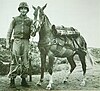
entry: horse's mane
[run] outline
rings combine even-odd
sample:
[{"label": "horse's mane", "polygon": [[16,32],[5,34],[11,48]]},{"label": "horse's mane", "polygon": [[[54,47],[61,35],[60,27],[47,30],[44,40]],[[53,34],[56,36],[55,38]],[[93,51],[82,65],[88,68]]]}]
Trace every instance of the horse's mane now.
[{"label": "horse's mane", "polygon": [[51,24],[48,17],[46,16],[48,15],[43,16],[45,17],[45,20],[46,26],[51,27]]}]

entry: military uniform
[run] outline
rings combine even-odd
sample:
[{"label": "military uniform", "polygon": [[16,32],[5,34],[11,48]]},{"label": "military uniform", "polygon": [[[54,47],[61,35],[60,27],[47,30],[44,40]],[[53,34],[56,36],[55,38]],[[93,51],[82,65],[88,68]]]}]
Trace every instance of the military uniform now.
[{"label": "military uniform", "polygon": [[[26,78],[28,73],[29,64],[28,59],[29,43],[30,33],[31,35],[32,29],[32,23],[33,23],[32,19],[31,19],[25,15],[25,16],[20,15],[16,17],[13,17],[13,19],[10,25],[9,32],[8,30],[7,37],[7,42],[8,44],[11,39],[12,33],[14,38],[12,52],[12,60],[10,68],[9,76],[10,78],[14,78],[18,75],[21,75],[22,78]],[[26,3],[25,2],[22,2],[19,6],[18,10],[20,11],[20,8],[25,6],[27,9],[28,12],[29,10],[29,8],[28,8]],[[25,5],[26,4],[26,7]]]},{"label": "military uniform", "polygon": [[[28,51],[29,41],[31,30],[32,20],[26,16],[24,17],[20,15],[20,16],[15,17],[12,22],[10,26],[10,28],[7,35],[7,39],[10,40],[12,33],[13,32],[14,41],[13,44],[13,51],[12,49],[13,53],[12,51],[13,55],[12,59],[13,58],[12,66],[14,66],[14,65],[17,66],[15,65],[19,65],[15,62],[19,60],[18,59],[20,56],[23,60],[22,59],[23,63],[20,64],[23,64],[27,69],[28,67]],[[10,71],[10,76],[11,76],[13,70],[11,68],[12,71]],[[15,73],[14,71],[13,73]]]}]

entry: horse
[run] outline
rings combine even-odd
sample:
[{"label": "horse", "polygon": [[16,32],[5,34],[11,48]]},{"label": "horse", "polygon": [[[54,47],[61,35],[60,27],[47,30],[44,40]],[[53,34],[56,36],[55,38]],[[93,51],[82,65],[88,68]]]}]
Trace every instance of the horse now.
[{"label": "horse", "polygon": [[[81,85],[85,86],[86,80],[85,73],[86,75],[86,66],[85,57],[87,54],[87,44],[85,40],[81,35],[75,39],[76,43],[76,44],[78,48],[75,50],[73,42],[71,38],[67,37],[67,34],[66,37],[67,38],[62,37],[62,36],[57,38],[57,40],[60,40],[61,42],[57,44],[58,43],[54,42],[55,37],[53,33],[54,29],[52,28],[55,28],[54,25],[51,24],[47,16],[44,12],[45,7],[46,9],[47,4],[46,4],[42,7],[39,6],[37,7],[32,6],[34,10],[34,22],[33,24],[34,30],[33,34],[36,35],[37,31],[39,34],[39,38],[38,47],[40,52],[41,62],[41,76],[39,82],[37,84],[38,86],[42,86],[41,85],[43,81],[45,68],[46,60],[47,55],[49,60],[48,71],[50,75],[49,80],[49,82],[46,88],[47,89],[51,89],[52,87],[53,80],[52,76],[53,70],[53,63],[55,59],[55,57],[66,58],[67,58],[68,61],[70,65],[71,69],[69,71],[68,75],[65,77],[64,82],[65,83],[66,83],[71,73],[72,73],[76,66],[76,64],[73,57],[77,54],[78,55],[82,65],[83,73],[83,78],[81,84]],[[69,43],[66,44],[66,46],[64,45],[65,38],[68,43],[69,41]],[[60,32],[59,34],[61,34]]]}]

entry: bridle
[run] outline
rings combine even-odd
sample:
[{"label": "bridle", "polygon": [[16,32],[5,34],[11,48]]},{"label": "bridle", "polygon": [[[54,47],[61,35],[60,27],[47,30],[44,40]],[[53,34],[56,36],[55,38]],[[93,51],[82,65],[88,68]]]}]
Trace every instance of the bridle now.
[{"label": "bridle", "polygon": [[[45,15],[46,17],[45,13],[42,17],[43,17],[41,21],[36,19],[33,24],[33,28],[34,27],[36,31],[34,32],[39,32],[41,28],[45,23]],[[36,28],[36,23],[39,22],[39,26],[40,27]]]}]

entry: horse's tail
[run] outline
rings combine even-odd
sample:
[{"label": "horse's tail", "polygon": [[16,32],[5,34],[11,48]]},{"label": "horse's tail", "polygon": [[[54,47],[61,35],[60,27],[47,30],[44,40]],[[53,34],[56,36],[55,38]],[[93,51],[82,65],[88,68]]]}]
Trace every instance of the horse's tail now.
[{"label": "horse's tail", "polygon": [[92,66],[94,65],[94,63],[92,59],[88,50],[87,49],[87,53],[86,57],[89,59]]},{"label": "horse's tail", "polygon": [[92,66],[94,65],[94,63],[91,57],[87,47],[87,44],[84,38],[82,37],[84,36],[80,36],[80,37],[82,41],[80,42],[82,42],[82,46],[86,51],[86,57],[89,59]]}]

